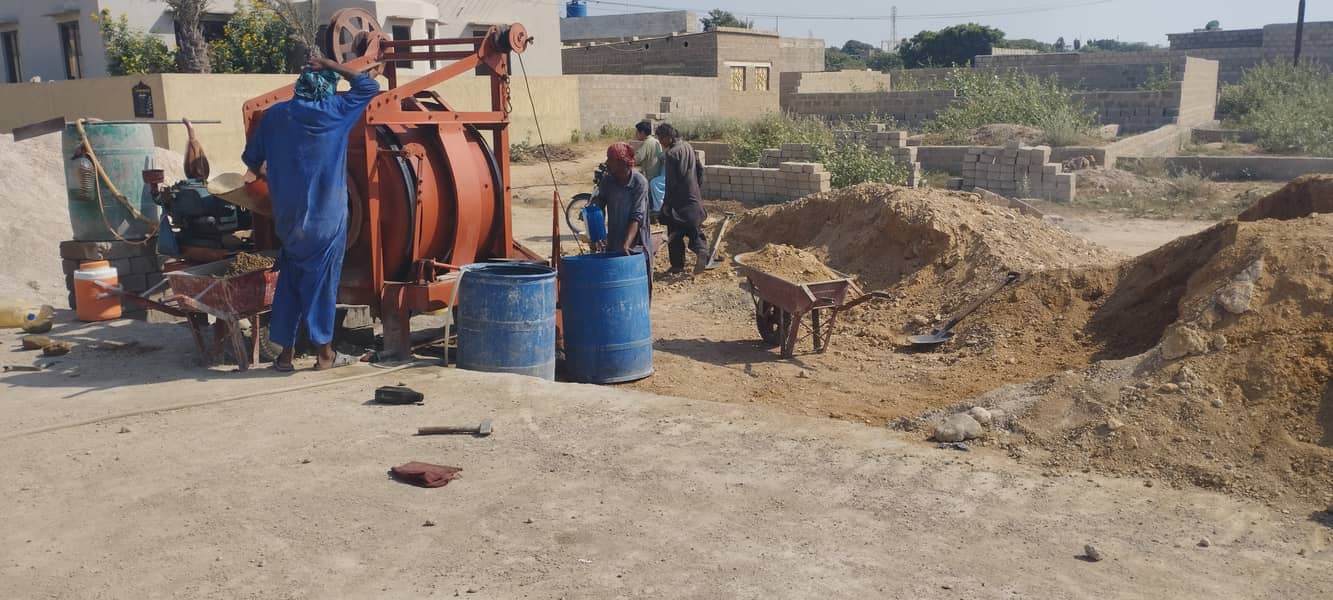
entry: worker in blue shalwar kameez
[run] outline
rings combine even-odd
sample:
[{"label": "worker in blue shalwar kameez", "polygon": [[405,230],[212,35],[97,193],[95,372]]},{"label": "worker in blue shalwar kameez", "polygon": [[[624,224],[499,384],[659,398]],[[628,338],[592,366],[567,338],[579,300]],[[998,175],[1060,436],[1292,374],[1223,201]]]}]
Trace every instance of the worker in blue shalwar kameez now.
[{"label": "worker in blue shalwar kameez", "polygon": [[[292,371],[295,341],[301,324],[305,325],[309,339],[319,347],[316,369],[327,369],[354,364],[356,358],[336,352],[331,346],[348,223],[346,156],[350,130],[379,91],[379,84],[369,75],[351,70],[329,59],[311,57],[308,69],[298,77],[292,100],[276,104],[266,111],[241,156],[249,169],[245,179],[252,182],[261,173],[266,177],[272,205],[275,232],[282,244],[276,266],[279,272],[270,321],[270,340],[284,348],[272,366],[279,371]],[[350,91],[340,95],[334,92],[340,75],[350,81]]]}]

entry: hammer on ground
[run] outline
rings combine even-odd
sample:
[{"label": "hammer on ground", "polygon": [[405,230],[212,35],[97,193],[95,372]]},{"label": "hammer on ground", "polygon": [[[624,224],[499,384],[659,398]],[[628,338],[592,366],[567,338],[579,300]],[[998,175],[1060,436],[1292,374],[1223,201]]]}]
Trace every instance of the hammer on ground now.
[{"label": "hammer on ground", "polygon": [[418,429],[417,435],[421,436],[428,435],[446,435],[455,434],[474,435],[480,437],[489,436],[492,432],[492,420],[488,418],[482,421],[479,425],[470,427],[468,426],[442,426],[422,427]]}]

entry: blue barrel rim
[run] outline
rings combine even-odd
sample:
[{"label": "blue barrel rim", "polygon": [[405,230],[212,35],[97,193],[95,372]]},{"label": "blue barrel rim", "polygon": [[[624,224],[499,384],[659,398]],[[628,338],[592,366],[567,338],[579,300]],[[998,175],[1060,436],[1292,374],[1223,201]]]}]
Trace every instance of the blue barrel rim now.
[{"label": "blue barrel rim", "polygon": [[473,263],[460,266],[462,274],[476,276],[490,276],[526,280],[536,280],[555,275],[558,271],[550,266],[533,262],[492,262],[488,263]]}]

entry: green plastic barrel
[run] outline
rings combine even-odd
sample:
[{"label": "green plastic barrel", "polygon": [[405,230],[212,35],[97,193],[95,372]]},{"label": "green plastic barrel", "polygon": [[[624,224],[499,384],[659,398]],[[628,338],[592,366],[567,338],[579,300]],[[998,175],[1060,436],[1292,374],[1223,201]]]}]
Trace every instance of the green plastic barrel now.
[{"label": "green plastic barrel", "polygon": [[143,180],[142,171],[147,168],[153,168],[154,142],[151,126],[144,124],[100,124],[89,122],[84,124],[84,131],[98,161],[110,180],[126,200],[151,222],[143,222],[118,202],[105,182],[97,175],[91,161],[79,150],[82,146],[80,133],[73,124],[66,126],[62,139],[62,153],[64,161],[69,211],[74,241],[111,241],[120,238],[131,240],[144,239],[154,231],[160,213]]}]

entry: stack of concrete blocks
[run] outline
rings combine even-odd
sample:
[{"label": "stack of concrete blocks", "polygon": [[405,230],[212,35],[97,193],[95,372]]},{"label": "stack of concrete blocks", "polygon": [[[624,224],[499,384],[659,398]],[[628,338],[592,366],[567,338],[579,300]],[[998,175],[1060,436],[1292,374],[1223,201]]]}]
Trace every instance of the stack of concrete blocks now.
[{"label": "stack of concrete blocks", "polygon": [[[67,290],[69,291],[68,302],[71,309],[75,309],[75,299],[73,291],[73,274],[83,262],[106,261],[117,270],[119,283],[124,290],[136,294],[142,294],[162,281],[163,277],[156,249],[156,238],[151,238],[140,244],[115,241],[62,241],[59,246]],[[144,315],[145,307],[122,298],[122,312],[127,316],[135,317]]]},{"label": "stack of concrete blocks", "polygon": [[705,166],[703,195],[709,199],[749,202],[770,202],[794,200],[816,193],[829,191],[831,187],[831,174],[825,171],[822,164],[807,162],[782,162],[775,168],[719,166]]},{"label": "stack of concrete blocks", "polygon": [[815,146],[811,144],[789,143],[777,149],[764,149],[758,166],[765,168],[777,168],[783,162],[814,162],[818,158]]},{"label": "stack of concrete blocks", "polygon": [[1075,173],[1063,173],[1060,164],[1050,162],[1051,149],[1047,146],[1023,147],[1016,143],[1012,143],[1002,148],[986,147],[969,148],[965,155],[962,167],[963,189],[982,188],[1009,197],[1039,198],[1054,201],[1071,202],[1075,195]]}]

